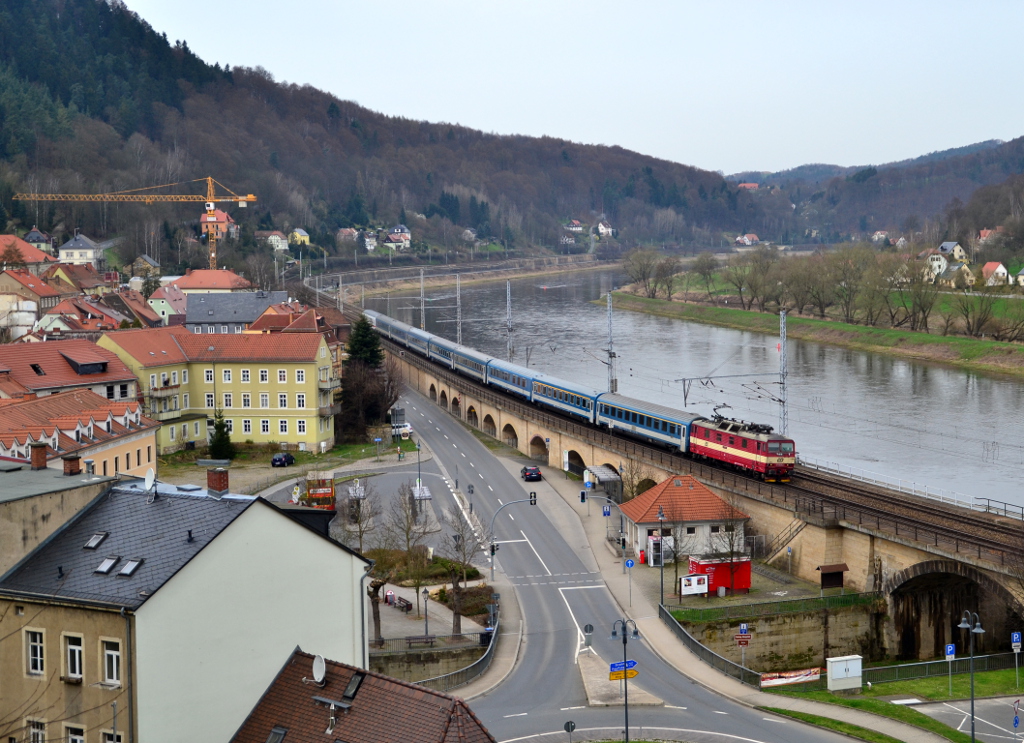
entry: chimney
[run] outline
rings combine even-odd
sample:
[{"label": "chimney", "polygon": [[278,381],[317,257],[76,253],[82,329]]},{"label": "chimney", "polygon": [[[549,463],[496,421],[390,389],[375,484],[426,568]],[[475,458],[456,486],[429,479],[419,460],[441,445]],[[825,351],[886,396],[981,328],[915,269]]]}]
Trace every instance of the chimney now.
[{"label": "chimney", "polygon": [[31,471],[47,469],[47,443],[39,441],[30,443],[30,453]]},{"label": "chimney", "polygon": [[95,465],[93,459],[85,459],[84,461],[86,468],[86,473],[91,475],[95,473]]},{"label": "chimney", "polygon": [[229,493],[229,474],[227,468],[218,467],[207,470],[207,488],[209,496],[219,499]]},{"label": "chimney", "polygon": [[187,267],[185,276],[191,275],[192,271],[192,269]]},{"label": "chimney", "polygon": [[73,476],[81,474],[80,464],[81,458],[78,454],[68,454],[61,457],[64,464],[64,476]]}]

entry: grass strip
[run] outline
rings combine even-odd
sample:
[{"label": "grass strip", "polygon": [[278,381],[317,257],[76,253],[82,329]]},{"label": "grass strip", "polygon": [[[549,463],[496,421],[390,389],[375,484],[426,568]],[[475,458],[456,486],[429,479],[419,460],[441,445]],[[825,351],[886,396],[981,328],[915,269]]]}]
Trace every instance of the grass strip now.
[{"label": "grass strip", "polygon": [[771,707],[757,707],[762,711],[794,719],[872,743],[900,743],[898,739],[882,733],[842,721],[806,713]]},{"label": "grass strip", "polygon": [[827,691],[797,692],[779,689],[765,689],[766,692],[794,698],[816,701],[846,707],[876,714],[927,730],[955,743],[970,743],[970,736],[946,725],[906,705],[895,705],[888,701],[860,696],[839,696]]}]

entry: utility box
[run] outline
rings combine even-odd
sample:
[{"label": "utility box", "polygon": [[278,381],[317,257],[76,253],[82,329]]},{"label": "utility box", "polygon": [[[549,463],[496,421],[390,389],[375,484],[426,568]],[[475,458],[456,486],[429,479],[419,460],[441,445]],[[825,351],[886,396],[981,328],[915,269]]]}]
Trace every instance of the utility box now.
[{"label": "utility box", "polygon": [[840,691],[854,689],[860,689],[862,685],[862,656],[856,655],[827,658],[827,685],[829,691]]}]

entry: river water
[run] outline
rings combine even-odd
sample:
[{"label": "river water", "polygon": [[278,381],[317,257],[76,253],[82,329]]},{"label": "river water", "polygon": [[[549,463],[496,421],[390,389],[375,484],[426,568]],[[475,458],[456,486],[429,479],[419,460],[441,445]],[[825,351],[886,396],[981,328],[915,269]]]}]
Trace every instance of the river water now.
[{"label": "river water", "polygon": [[[970,373],[922,363],[790,339],[788,346],[789,430],[801,458],[829,463],[862,476],[882,477],[937,494],[988,498],[1024,506],[1024,493],[1017,482],[1024,460],[1024,398],[1020,381]],[[779,426],[779,338],[618,310],[612,322],[620,393],[710,416],[717,405],[729,416]],[[513,280],[511,286],[515,362],[547,373],[607,390],[607,317],[605,305],[592,302],[627,281],[621,272],[607,270]],[[502,358],[507,356],[506,287],[504,281],[466,287],[462,291],[463,343]],[[427,291],[426,330],[455,340],[455,290],[449,288]],[[419,325],[419,295],[366,299],[366,307],[384,312],[411,324]],[[692,384],[684,405],[684,379],[710,376],[719,378]]]}]

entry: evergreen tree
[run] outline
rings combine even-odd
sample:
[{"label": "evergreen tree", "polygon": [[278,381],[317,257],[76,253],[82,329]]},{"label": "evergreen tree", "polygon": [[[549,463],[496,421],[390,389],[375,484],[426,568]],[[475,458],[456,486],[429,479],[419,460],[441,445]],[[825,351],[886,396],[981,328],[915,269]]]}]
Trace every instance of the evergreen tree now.
[{"label": "evergreen tree", "polygon": [[379,336],[366,317],[360,317],[352,328],[347,347],[350,362],[361,362],[373,368],[379,368],[384,362],[384,353],[380,345]]},{"label": "evergreen tree", "polygon": [[235,456],[235,447],[231,440],[229,431],[221,409],[216,409],[214,416],[214,430],[209,442],[209,456],[214,459],[233,459]]},{"label": "evergreen tree", "polygon": [[407,218],[404,206],[401,209],[399,217],[399,222],[404,225],[407,224]]},{"label": "evergreen tree", "polygon": [[14,241],[15,240],[11,240],[0,255],[0,264],[4,269],[22,269],[26,267],[23,256]]}]

